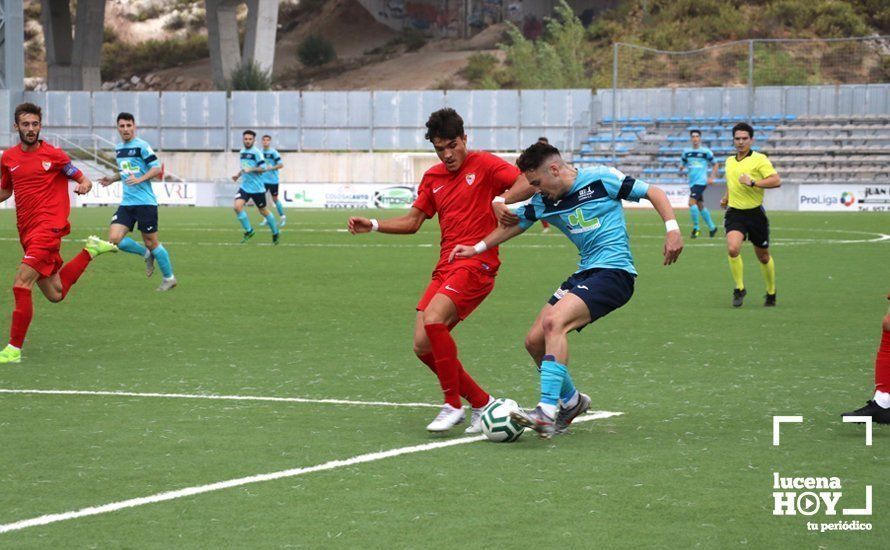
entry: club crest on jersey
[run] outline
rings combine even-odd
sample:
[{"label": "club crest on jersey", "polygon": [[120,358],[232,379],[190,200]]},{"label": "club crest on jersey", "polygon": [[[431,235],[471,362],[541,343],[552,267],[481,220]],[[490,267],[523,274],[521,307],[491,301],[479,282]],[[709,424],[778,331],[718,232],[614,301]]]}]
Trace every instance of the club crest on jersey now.
[{"label": "club crest on jersey", "polygon": [[43,169],[46,171],[47,171],[51,168],[52,164],[52,162],[48,161],[43,161],[42,164]]},{"label": "club crest on jersey", "polygon": [[471,186],[474,182],[476,177],[475,173],[471,173],[466,175],[465,180],[466,178],[466,183]]}]

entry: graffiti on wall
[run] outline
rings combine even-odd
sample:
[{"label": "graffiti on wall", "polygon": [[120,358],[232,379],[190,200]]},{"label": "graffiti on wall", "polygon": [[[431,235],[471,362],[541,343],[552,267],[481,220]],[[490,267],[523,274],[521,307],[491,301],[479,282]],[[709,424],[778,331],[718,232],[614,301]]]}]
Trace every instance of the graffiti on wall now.
[{"label": "graffiti on wall", "polygon": [[460,34],[463,1],[458,0],[391,0],[383,3],[377,14],[379,18],[403,21],[402,28],[410,28],[428,32],[441,36],[456,36]]}]

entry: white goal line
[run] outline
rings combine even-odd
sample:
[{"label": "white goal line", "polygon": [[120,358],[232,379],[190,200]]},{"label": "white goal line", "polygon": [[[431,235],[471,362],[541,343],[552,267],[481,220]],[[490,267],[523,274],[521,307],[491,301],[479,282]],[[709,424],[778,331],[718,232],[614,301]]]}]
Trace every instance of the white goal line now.
[{"label": "white goal line", "polygon": [[[315,466],[297,468],[239,478],[159,493],[153,495],[114,502],[67,512],[43,515],[38,517],[0,525],[0,534],[58,522],[103,514],[150,504],[168,501],[190,496],[257,483],[298,476],[371,462],[394,457],[482,441],[486,438],[480,435],[435,442],[358,455],[347,459],[329,461]],[[597,411],[574,419],[574,424],[621,415],[621,412]]]}]

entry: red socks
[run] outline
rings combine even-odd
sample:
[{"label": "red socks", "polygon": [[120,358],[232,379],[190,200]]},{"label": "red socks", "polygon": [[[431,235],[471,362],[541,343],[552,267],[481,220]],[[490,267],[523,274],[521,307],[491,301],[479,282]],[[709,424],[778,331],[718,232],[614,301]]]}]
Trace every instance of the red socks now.
[{"label": "red socks", "polygon": [[884,392],[890,392],[890,331],[884,330],[875,363],[875,372],[876,390]]},{"label": "red socks", "polygon": [[[489,400],[489,394],[480,388],[470,375],[461,367],[460,374],[460,395],[469,402],[476,408],[486,405]],[[438,376],[433,353],[428,353],[418,357],[432,372]]]},{"label": "red socks", "polygon": [[489,399],[489,395],[477,385],[473,379],[464,370],[457,356],[457,347],[446,325],[439,323],[425,325],[425,330],[430,340],[432,349],[432,355],[435,359],[435,368],[429,363],[429,353],[420,359],[433,369],[438,377],[445,396],[445,402],[458,409],[461,405],[461,395],[467,398],[472,406],[478,408],[486,405]]},{"label": "red socks", "polygon": [[90,262],[92,258],[86,250],[82,251],[62,266],[59,274],[62,286],[62,294],[63,298],[66,296],[71,286],[75,284]]},{"label": "red socks", "polygon": [[25,337],[33,316],[33,306],[31,293],[31,289],[13,286],[13,291],[15,303],[15,309],[13,310],[10,334],[10,344],[15,347],[22,348]]}]

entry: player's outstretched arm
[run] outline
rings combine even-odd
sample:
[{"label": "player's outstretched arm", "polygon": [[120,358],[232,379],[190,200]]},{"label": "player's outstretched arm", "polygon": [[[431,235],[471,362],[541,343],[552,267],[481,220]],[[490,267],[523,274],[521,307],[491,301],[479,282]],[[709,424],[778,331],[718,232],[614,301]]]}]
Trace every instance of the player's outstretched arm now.
[{"label": "player's outstretched arm", "polygon": [[666,233],[663,252],[664,256],[664,265],[669,265],[676,262],[683,248],[683,241],[673,209],[667,196],[664,191],[654,185],[650,185],[645,198],[650,201],[665,223]]},{"label": "player's outstretched arm", "polygon": [[383,220],[372,219],[361,217],[349,217],[347,227],[350,233],[355,234],[377,231],[384,233],[397,234],[412,234],[417,232],[427,218],[426,214],[416,207],[412,207],[407,214],[394,218]]},{"label": "player's outstretched arm", "polygon": [[4,202],[12,196],[13,192],[12,188],[6,188],[0,187],[0,203]]},{"label": "player's outstretched arm", "polygon": [[457,245],[452,251],[449,256],[449,263],[456,259],[468,258],[473,256],[509,240],[525,231],[519,224],[509,226],[500,225],[480,242],[473,246],[465,245]]},{"label": "player's outstretched arm", "polygon": [[530,185],[524,174],[520,174],[516,179],[511,187],[501,197],[496,197],[492,203],[492,207],[497,218],[500,224],[507,226],[511,226],[519,223],[519,218],[511,210],[507,205],[526,200],[532,197],[536,191],[534,187]]},{"label": "player's outstretched arm", "polygon": [[121,181],[121,177],[120,173],[116,172],[111,176],[102,176],[97,182],[104,187],[108,186],[117,181]]}]

